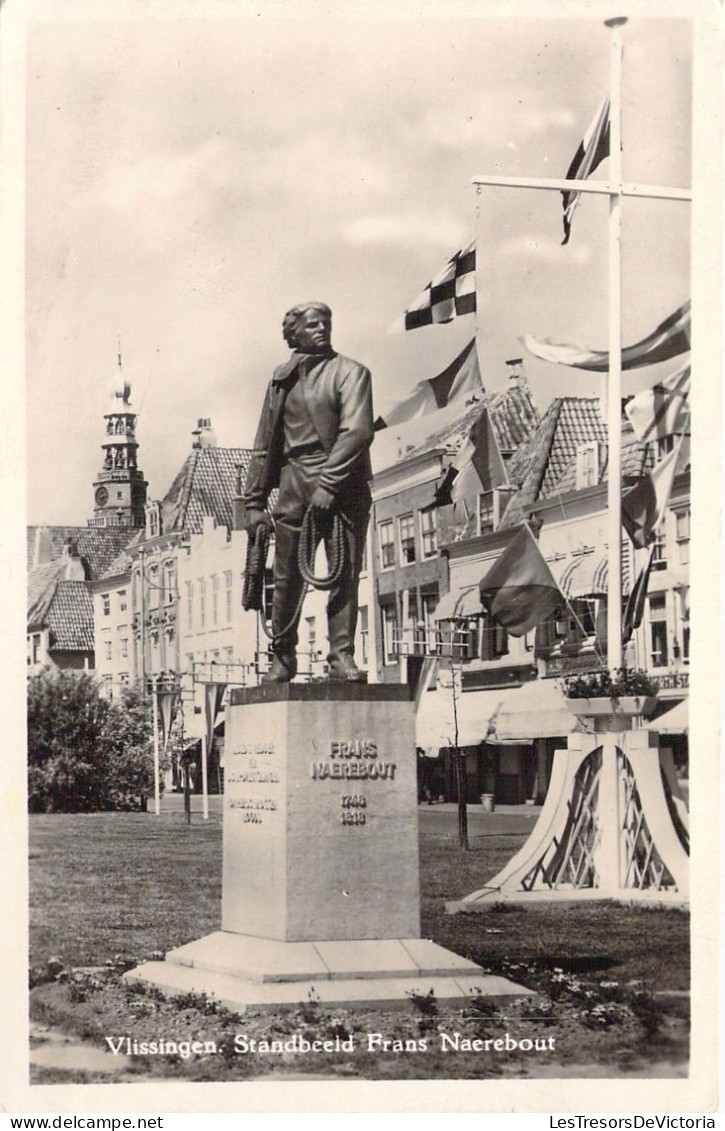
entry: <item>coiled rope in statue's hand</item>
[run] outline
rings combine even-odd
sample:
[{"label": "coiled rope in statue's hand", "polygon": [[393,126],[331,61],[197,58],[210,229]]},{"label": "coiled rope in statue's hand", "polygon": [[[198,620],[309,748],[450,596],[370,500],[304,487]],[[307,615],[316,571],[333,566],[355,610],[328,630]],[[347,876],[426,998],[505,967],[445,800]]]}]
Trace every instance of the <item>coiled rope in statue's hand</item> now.
[{"label": "coiled rope in statue's hand", "polygon": [[[349,520],[337,511],[331,517],[327,517],[321,522],[312,508],[308,508],[304,516],[299,540],[297,564],[302,578],[305,583],[296,609],[288,625],[273,633],[268,629],[263,613],[264,587],[264,574],[270,541],[270,529],[267,522],[259,522],[253,538],[248,538],[242,603],[244,610],[258,610],[264,632],[271,639],[282,638],[297,621],[309,587],[327,591],[337,583],[344,571],[346,550],[344,526],[349,524]],[[329,572],[323,577],[315,576],[314,569],[317,547],[324,536],[326,524],[331,524],[331,536],[329,542]]]}]

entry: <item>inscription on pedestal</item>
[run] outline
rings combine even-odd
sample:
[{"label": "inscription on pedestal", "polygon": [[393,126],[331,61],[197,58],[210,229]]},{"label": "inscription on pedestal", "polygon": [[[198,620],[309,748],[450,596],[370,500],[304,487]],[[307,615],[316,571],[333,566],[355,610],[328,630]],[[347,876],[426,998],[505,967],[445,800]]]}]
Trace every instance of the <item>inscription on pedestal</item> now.
[{"label": "inscription on pedestal", "polygon": [[416,765],[412,705],[399,702],[296,702],[231,704],[228,717],[224,848],[223,929],[285,940],[417,937],[419,932]]}]

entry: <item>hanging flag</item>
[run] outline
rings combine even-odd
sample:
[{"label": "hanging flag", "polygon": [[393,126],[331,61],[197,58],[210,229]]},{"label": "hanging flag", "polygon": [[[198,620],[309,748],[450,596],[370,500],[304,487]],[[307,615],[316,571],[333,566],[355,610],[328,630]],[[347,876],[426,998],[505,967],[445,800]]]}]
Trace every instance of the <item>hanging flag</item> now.
[{"label": "hanging flag", "polygon": [[435,506],[443,506],[455,502],[477,499],[480,494],[491,491],[495,488],[508,484],[508,476],[492,424],[488,408],[484,407],[452,461],[434,495]]},{"label": "hanging flag", "polygon": [[674,449],[670,452],[656,465],[652,471],[638,480],[634,487],[624,494],[622,500],[622,523],[636,548],[643,548],[655,541],[656,531],[664,516],[675,475],[679,465],[689,456],[689,445],[684,445],[684,437]]},{"label": "hanging flag", "polygon": [[464,248],[456,252],[437,275],[429,283],[408,308],[402,317],[391,326],[389,333],[411,330],[436,323],[448,323],[458,316],[474,313],[476,309],[475,276],[476,256],[475,239]]},{"label": "hanging flag", "polygon": [[167,692],[156,691],[158,704],[162,742],[162,748],[165,752],[170,736],[171,727],[179,694],[175,691]]},{"label": "hanging flag", "polygon": [[[566,179],[585,180],[609,156],[610,140],[609,112],[610,106],[609,98],[605,98],[581,141],[567,172]],[[563,216],[564,238],[561,244],[566,245],[569,239],[573,214],[580,201],[581,193],[575,190],[567,190],[562,193],[564,212]]]},{"label": "hanging flag", "polygon": [[205,685],[205,711],[206,733],[206,744],[207,756],[211,755],[215,725],[222,702],[226,688],[226,683],[211,683]]},{"label": "hanging flag", "polygon": [[633,427],[635,435],[640,442],[647,442],[663,438],[682,431],[686,426],[689,415],[689,398],[691,375],[691,368],[688,364],[670,376],[632,398],[625,406],[625,412]]},{"label": "hanging flag", "polygon": [[480,582],[479,589],[482,604],[493,619],[514,636],[522,636],[543,621],[565,600],[527,525],[513,534],[507,546]]},{"label": "hanging flag", "polygon": [[378,417],[375,423],[375,431],[391,426],[400,424],[436,411],[464,395],[476,392],[483,393],[483,389],[475,338],[474,337],[448,367],[435,377],[423,381],[416,385],[411,394],[399,403],[384,417]]},{"label": "hanging flag", "polygon": [[[690,304],[689,300],[644,339],[622,351],[622,369],[628,370],[649,366],[672,358],[690,350]],[[548,339],[537,339],[525,333],[520,340],[530,353],[546,361],[597,372],[607,372],[609,368],[609,355],[607,351],[593,351],[577,345],[552,342]]]},{"label": "hanging flag", "polygon": [[637,578],[633,587],[628,597],[623,616],[622,635],[622,645],[626,645],[630,640],[635,630],[640,627],[642,621],[648,584],[654,558],[655,545],[652,545],[647,561]]}]

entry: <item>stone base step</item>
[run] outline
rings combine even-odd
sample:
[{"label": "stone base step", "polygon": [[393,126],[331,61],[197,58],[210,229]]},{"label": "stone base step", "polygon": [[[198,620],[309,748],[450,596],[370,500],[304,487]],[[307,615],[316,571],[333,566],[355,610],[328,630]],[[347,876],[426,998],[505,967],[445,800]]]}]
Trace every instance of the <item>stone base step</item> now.
[{"label": "stone base step", "polygon": [[452,1004],[480,995],[497,1002],[517,997],[532,996],[532,992],[501,977],[486,975],[479,966],[425,939],[356,940],[291,943],[242,936],[220,931],[169,952],[165,961],[145,963],[124,975],[126,980],[146,982],[171,995],[190,992],[212,996],[228,1008],[241,1012],[249,1006],[299,1005],[312,999],[325,1003],[377,1007],[404,1003],[414,994],[426,995],[432,992],[437,999]]}]

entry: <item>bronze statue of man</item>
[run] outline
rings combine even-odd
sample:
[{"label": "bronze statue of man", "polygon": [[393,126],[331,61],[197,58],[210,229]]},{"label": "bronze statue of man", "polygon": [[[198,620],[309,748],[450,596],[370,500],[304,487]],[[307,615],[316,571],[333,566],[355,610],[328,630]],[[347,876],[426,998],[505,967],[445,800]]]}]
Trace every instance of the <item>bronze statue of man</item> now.
[{"label": "bronze statue of man", "polygon": [[271,490],[280,487],[273,514],[275,537],[274,590],[272,614],[273,660],[264,682],[288,682],[297,672],[296,652],[303,579],[298,563],[298,549],[304,516],[309,507],[323,528],[327,553],[330,558],[330,518],[339,513],[344,533],[345,551],[342,572],[330,589],[327,610],[329,647],[328,663],[330,679],[359,682],[366,678],[355,665],[354,644],[358,610],[357,592],[371,501],[369,483],[371,472],[369,450],[374,434],[370,371],[360,363],[333,351],[331,344],[331,309],[321,302],[308,302],[295,306],[283,316],[283,336],[293,352],[287,362],[276,368],[266,393],[244,493],[249,538],[254,538],[259,523],[268,521],[264,510]]}]

